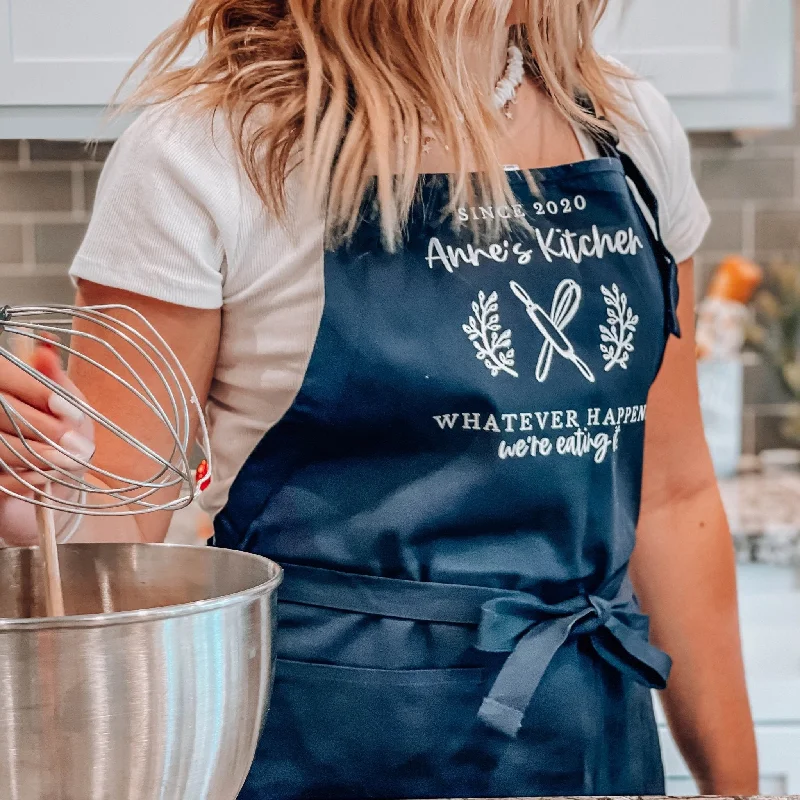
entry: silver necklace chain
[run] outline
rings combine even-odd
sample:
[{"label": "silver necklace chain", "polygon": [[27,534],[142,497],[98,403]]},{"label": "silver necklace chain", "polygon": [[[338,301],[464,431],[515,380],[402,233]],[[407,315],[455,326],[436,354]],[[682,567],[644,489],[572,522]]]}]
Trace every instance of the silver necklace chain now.
[{"label": "silver necklace chain", "polygon": [[[503,112],[504,116],[509,120],[513,119],[513,112],[511,106],[516,103],[518,90],[524,80],[524,59],[522,51],[515,45],[509,45],[507,52],[508,58],[505,72],[496,85],[493,96],[493,102],[496,109]],[[431,143],[437,140],[433,134],[426,134],[423,139],[422,151],[426,154],[431,152]],[[437,121],[435,115],[427,108],[429,117],[428,124],[435,125]],[[463,115],[459,115],[459,122],[464,123]],[[449,146],[445,145],[444,149],[449,151]],[[403,140],[408,143],[407,135]]]}]

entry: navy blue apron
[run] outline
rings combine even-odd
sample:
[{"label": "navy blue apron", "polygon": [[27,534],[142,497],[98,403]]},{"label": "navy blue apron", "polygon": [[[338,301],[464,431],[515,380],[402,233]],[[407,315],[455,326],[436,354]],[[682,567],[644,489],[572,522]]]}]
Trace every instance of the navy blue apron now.
[{"label": "navy blue apron", "polygon": [[[286,569],[279,604],[278,662],[271,710],[241,799],[316,798],[412,798],[664,794],[663,771],[650,691],[665,686],[671,660],[648,642],[648,620],[640,611],[627,575],[639,510],[647,400],[670,334],[678,334],[676,264],[659,240],[656,199],[631,160],[604,139],[602,158],[538,171],[534,192],[521,172],[509,175],[518,200],[514,206],[458,209],[462,232],[442,218],[447,178],[424,176],[402,251],[384,252],[375,220],[365,219],[353,243],[325,256],[325,305],[316,345],[301,389],[289,412],[261,440],[233,483],[228,503],[215,522],[215,544],[270,556]],[[530,230],[517,227],[491,244],[474,244],[468,223],[491,215],[527,218]]]}]

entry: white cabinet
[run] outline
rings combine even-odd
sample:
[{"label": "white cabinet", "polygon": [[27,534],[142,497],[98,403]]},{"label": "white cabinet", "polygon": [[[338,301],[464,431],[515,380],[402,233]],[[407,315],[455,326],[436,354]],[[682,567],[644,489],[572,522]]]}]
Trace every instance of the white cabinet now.
[{"label": "white cabinet", "polygon": [[0,138],[83,138],[101,132],[100,122],[104,108],[112,97],[130,66],[156,36],[183,15],[190,6],[189,0],[0,0]]},{"label": "white cabinet", "polygon": [[137,0],[133,3],[116,0],[80,0],[74,3],[63,0],[0,0],[0,104],[15,106],[59,105],[78,106],[102,106],[108,102],[128,69],[155,36],[181,16],[189,6],[188,0]]},{"label": "white cabinet", "polygon": [[613,55],[641,75],[653,81],[670,99],[685,126],[691,129],[732,129],[789,126],[793,117],[793,73],[794,49],[793,0],[611,0],[609,12],[598,33],[598,45],[602,51]]},{"label": "white cabinet", "polygon": [[[762,796],[784,796],[800,794],[800,726],[778,726],[757,726],[756,730],[760,767],[760,782],[759,791]],[[666,795],[674,797],[698,795],[698,789],[670,736],[662,728],[661,733],[663,754],[666,776]]]},{"label": "white cabinet", "polygon": [[[725,129],[783,126],[792,121],[793,0],[611,0],[609,12],[598,33],[598,46],[653,80],[669,96],[685,125],[692,129]],[[191,0],[0,0],[0,138],[27,137],[72,138],[95,134],[101,108],[109,101],[125,72],[146,45],[187,10]]]},{"label": "white cabinet", "polygon": [[[760,793],[764,795],[800,795],[800,574],[791,568],[747,565],[739,568],[740,606],[743,647],[748,686],[756,729],[761,778]],[[674,796],[697,795],[697,788],[668,731],[661,708],[657,703],[657,708],[667,781],[667,794]]]}]

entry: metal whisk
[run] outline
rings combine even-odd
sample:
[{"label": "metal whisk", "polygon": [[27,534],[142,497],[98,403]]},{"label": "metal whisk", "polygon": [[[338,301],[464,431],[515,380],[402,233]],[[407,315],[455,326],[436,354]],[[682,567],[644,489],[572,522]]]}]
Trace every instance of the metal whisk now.
[{"label": "metal whisk", "polygon": [[[0,358],[6,359],[91,418],[96,425],[127,443],[152,466],[152,473],[145,478],[115,473],[67,452],[58,443],[49,439],[0,395],[0,410],[10,421],[14,434],[0,434],[0,440],[25,466],[25,471],[42,477],[44,484],[26,478],[0,456],[0,471],[14,475],[19,481],[19,491],[0,486],[0,491],[51,511],[94,516],[126,516],[165,510],[175,510],[187,506],[211,482],[211,459],[208,433],[202,410],[185,371],[170,348],[150,323],[138,311],[123,305],[84,307],[49,305],[45,306],[7,306],[0,308]],[[34,368],[8,341],[9,337],[20,337],[34,344],[46,345],[102,373],[120,389],[119,402],[136,402],[146,416],[148,434],[168,437],[170,445],[160,453],[112,419]],[[77,463],[74,471],[45,459],[30,446],[35,441],[49,446]],[[199,444],[203,459],[195,469],[190,462],[190,436],[191,406],[199,420]],[[143,359],[154,387],[163,388],[166,399],[158,399],[129,361]],[[145,333],[119,318],[130,314]],[[98,347],[107,353],[101,364]]]}]

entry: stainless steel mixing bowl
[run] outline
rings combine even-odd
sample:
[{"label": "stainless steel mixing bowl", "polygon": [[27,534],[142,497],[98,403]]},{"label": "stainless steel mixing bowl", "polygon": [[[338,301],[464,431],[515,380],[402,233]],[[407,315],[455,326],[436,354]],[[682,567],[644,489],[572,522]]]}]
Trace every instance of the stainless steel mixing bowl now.
[{"label": "stainless steel mixing bowl", "polygon": [[268,704],[274,661],[275,591],[282,577],[278,565],[254,555],[205,547],[103,544],[61,546],[60,552],[67,618],[44,620],[44,579],[37,549],[0,549],[0,799],[5,800],[234,800],[250,768]]}]

